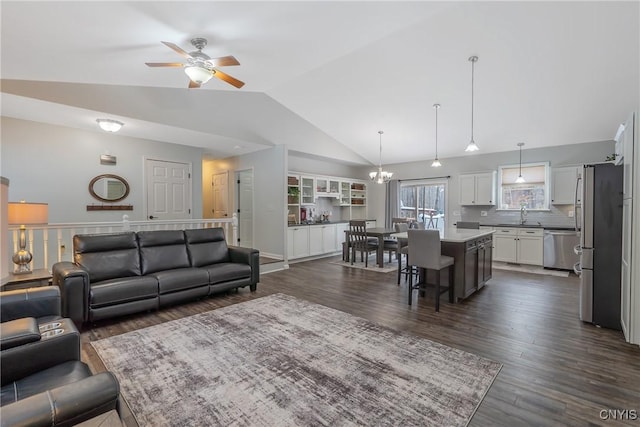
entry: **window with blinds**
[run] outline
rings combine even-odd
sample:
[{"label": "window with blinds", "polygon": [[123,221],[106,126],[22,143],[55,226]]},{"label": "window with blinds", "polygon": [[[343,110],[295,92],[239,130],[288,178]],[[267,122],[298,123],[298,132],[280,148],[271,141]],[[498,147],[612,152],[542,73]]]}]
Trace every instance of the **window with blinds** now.
[{"label": "window with blinds", "polygon": [[545,210],[549,209],[549,203],[548,199],[549,191],[549,163],[531,163],[527,164],[522,164],[521,171],[525,183],[516,183],[516,180],[520,174],[520,165],[508,166],[500,166],[498,172],[499,188],[498,203],[499,209],[508,210],[520,210],[523,205],[528,210]]}]

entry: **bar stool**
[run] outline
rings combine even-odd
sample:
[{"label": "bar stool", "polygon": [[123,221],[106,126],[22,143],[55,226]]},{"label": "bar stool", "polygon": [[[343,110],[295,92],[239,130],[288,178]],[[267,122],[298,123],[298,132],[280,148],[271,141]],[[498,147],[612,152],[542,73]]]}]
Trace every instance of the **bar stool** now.
[{"label": "bar stool", "polygon": [[435,295],[435,308],[437,313],[439,309],[440,295],[443,291],[440,285],[441,270],[445,268],[449,268],[448,275],[448,287],[444,288],[444,291],[449,291],[449,301],[453,300],[453,288],[454,258],[441,255],[441,249],[440,234],[438,230],[415,230],[411,229],[407,231],[408,235],[408,267],[415,267],[424,269],[424,282],[420,282],[413,284],[413,275],[409,274],[408,299],[408,304],[412,305],[412,298],[413,290],[417,289],[424,290],[427,286],[426,280],[428,270],[433,270],[436,272]]}]

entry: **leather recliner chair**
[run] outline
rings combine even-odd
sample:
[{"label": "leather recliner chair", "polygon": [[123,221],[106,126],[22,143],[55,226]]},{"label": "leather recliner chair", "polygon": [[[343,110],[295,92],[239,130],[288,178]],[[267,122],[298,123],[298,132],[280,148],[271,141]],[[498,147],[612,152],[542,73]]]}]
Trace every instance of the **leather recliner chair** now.
[{"label": "leather recliner chair", "polygon": [[60,317],[60,291],[56,286],[0,292],[0,369],[1,379],[0,402],[0,426],[71,426],[118,408],[119,384],[113,373],[105,372],[93,375],[87,365],[80,361],[80,334],[71,320]]}]

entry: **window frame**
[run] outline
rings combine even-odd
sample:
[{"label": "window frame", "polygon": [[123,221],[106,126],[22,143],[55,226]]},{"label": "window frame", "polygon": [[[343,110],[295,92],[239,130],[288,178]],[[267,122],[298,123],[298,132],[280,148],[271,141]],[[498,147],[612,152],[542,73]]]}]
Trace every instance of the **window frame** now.
[{"label": "window frame", "polygon": [[544,208],[534,209],[527,208],[527,211],[545,212],[551,210],[550,204],[551,178],[551,167],[549,161],[541,161],[539,162],[531,162],[519,164],[520,163],[512,164],[499,165],[497,173],[497,202],[496,211],[503,211],[510,212],[519,211],[521,208],[502,208],[503,182],[502,184],[503,169],[521,168],[544,166],[544,177],[545,181],[544,186]]}]

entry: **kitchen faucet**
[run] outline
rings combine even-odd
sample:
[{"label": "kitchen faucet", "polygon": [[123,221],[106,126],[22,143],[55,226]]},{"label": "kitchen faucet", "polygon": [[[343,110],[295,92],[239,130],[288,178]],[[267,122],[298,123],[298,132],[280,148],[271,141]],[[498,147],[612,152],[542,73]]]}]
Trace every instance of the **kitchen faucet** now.
[{"label": "kitchen faucet", "polygon": [[521,203],[520,216],[520,225],[524,225],[526,223],[527,219],[526,220],[527,212],[526,207],[524,203],[522,205]]}]

